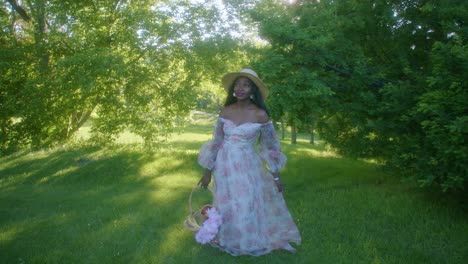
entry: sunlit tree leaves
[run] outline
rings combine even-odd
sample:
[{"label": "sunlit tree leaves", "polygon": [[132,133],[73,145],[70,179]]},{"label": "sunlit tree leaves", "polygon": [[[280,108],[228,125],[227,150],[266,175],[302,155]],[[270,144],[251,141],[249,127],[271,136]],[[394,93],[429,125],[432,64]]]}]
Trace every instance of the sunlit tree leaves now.
[{"label": "sunlit tree leaves", "polygon": [[[2,153],[25,147],[41,147],[70,139],[79,128],[92,117],[92,136],[96,142],[109,142],[126,129],[139,135],[150,145],[163,139],[195,105],[196,89],[203,77],[218,75],[218,67],[204,67],[200,62],[203,55],[200,47],[216,38],[227,43],[224,39],[228,38],[227,29],[220,24],[221,16],[217,7],[179,0],[157,1],[143,0],[135,1],[117,0],[95,1],[11,1],[0,4],[2,25],[0,33],[2,65],[0,65],[2,89],[0,93],[2,112],[0,136]],[[231,48],[217,46],[210,54],[221,54]],[[208,57],[217,64],[224,59],[223,55]]]}]

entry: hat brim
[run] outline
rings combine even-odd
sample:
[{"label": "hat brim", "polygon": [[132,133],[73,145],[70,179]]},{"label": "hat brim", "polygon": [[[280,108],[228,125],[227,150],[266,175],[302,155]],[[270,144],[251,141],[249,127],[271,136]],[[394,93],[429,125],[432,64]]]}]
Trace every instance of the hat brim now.
[{"label": "hat brim", "polygon": [[222,84],[227,93],[235,80],[240,77],[245,77],[250,79],[258,87],[261,94],[263,100],[266,100],[269,91],[265,84],[262,81],[262,80],[255,76],[251,74],[243,72],[236,72],[232,73],[229,73],[225,75],[222,79]]}]

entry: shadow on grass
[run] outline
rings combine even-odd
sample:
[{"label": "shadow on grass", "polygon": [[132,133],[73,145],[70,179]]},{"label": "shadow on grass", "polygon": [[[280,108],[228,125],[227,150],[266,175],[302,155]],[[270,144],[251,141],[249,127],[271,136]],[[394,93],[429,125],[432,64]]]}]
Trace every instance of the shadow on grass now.
[{"label": "shadow on grass", "polygon": [[0,159],[0,259],[6,263],[207,263],[391,263],[455,263],[463,259],[466,246],[466,227],[464,215],[440,205],[428,202],[406,189],[397,179],[377,170],[375,165],[334,155],[322,145],[312,145],[301,142],[296,145],[281,142],[289,161],[281,174],[286,186],[285,199],[302,235],[303,241],[296,254],[280,251],[258,258],[249,256],[233,257],[209,246],[201,246],[194,241],[193,234],[183,228],[183,221],[188,213],[187,204],[188,195],[203,172],[196,161],[199,149],[210,137],[214,125],[202,122],[187,128],[152,153],[116,147],[106,149],[86,147],[18,155]]},{"label": "shadow on grass", "polygon": [[[369,263],[373,262],[388,263],[406,262],[411,263],[462,263],[468,253],[466,233],[468,229],[466,213],[449,199],[427,199],[432,191],[415,187],[401,182],[399,178],[385,173],[376,165],[363,161],[325,154],[322,146],[283,144],[283,149],[288,155],[289,160],[282,174],[286,185],[286,200],[303,236],[303,247],[309,249],[308,258],[318,263]],[[453,252],[449,256],[444,252]]]},{"label": "shadow on grass", "polygon": [[[182,231],[182,221],[187,213],[186,198],[192,184],[179,185],[185,176],[188,183],[191,176],[185,163],[176,161],[189,161],[195,159],[195,155],[183,152],[169,152],[148,154],[117,149],[101,150],[97,148],[84,148],[68,151],[64,151],[18,156],[16,161],[10,160],[10,165],[1,168],[0,221],[0,258],[7,263],[36,262],[54,263],[58,262],[91,263],[113,262],[126,263],[151,259],[165,255],[171,250],[163,247],[177,234],[191,235]],[[163,160],[169,156],[171,160]]]}]

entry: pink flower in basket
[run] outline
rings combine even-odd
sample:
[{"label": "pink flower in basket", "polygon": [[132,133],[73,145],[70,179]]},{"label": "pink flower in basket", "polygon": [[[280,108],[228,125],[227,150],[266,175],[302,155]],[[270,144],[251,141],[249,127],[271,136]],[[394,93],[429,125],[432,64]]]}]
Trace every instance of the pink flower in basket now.
[{"label": "pink flower in basket", "polygon": [[221,216],[218,212],[215,207],[211,207],[205,210],[207,218],[204,222],[202,226],[195,236],[196,241],[202,244],[205,244],[213,240],[217,233],[222,222],[222,220]]}]

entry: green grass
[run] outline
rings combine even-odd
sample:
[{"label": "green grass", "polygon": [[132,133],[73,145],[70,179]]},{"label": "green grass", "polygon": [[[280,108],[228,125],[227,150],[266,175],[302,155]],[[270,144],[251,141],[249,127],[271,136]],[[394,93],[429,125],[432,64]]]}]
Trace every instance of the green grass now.
[{"label": "green grass", "polygon": [[187,201],[189,193],[203,171],[197,164],[196,159],[200,146],[210,138],[214,119],[196,117],[189,126],[152,153],[127,145],[104,148],[81,146],[64,147],[40,152],[24,153],[0,158],[0,262],[5,263],[265,263],[464,263],[468,258],[468,214],[448,198],[442,197],[400,182],[397,178],[384,174],[375,164],[339,157],[322,144],[311,146],[304,137],[294,146],[283,140],[282,147],[289,160],[282,174],[286,186],[285,199],[304,239],[296,254],[280,251],[261,257],[233,257],[214,248],[197,244],[192,234],[183,228],[183,221],[188,212]]}]

